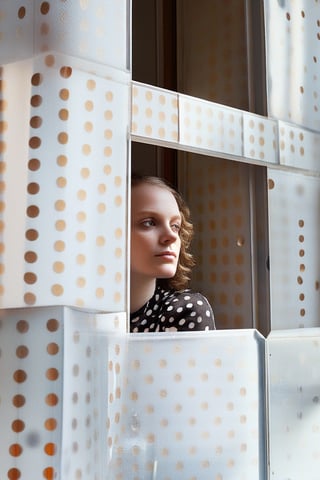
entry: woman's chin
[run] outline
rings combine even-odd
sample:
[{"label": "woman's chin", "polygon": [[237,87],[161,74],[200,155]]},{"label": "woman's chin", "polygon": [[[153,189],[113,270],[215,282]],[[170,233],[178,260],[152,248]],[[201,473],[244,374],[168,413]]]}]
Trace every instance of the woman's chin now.
[{"label": "woman's chin", "polygon": [[169,279],[173,277],[174,277],[175,273],[176,273],[176,269],[162,269],[162,270],[157,276],[157,278],[162,279]]}]

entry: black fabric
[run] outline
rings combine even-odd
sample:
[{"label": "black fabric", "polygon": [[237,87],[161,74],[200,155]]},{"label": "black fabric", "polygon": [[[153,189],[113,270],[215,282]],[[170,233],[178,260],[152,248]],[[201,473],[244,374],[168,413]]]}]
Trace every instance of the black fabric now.
[{"label": "black fabric", "polygon": [[214,316],[212,309],[208,301],[202,294],[186,290],[178,292],[170,290],[166,290],[159,286],[157,286],[153,297],[142,307],[137,311],[130,315],[130,330],[132,333],[145,332],[186,331],[192,331],[211,330],[215,329]]}]

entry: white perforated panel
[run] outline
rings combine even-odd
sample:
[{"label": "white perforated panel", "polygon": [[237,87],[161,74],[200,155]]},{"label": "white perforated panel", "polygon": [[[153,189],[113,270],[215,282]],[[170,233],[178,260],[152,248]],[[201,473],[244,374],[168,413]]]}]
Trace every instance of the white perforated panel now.
[{"label": "white perforated panel", "polygon": [[285,122],[279,121],[279,158],[280,164],[293,167],[302,168],[306,170],[317,172],[320,167],[319,157],[320,135],[319,133],[307,130]]},{"label": "white perforated panel", "polygon": [[270,453],[270,478],[277,480],[289,479],[294,480],[306,479],[311,480],[317,480],[319,476],[320,458],[319,437],[320,433],[319,392],[320,378],[318,365],[320,360],[320,332],[318,328],[300,330],[291,329],[286,331],[272,332],[267,340],[268,376],[268,389]]},{"label": "white perforated panel", "polygon": [[151,139],[152,138],[162,142],[178,142],[178,94],[149,86],[136,83],[132,85],[132,115],[131,130],[132,134]]},{"label": "white perforated panel", "polygon": [[249,113],[243,112],[243,154],[246,159],[261,161],[263,163],[277,164],[279,162],[278,155],[278,139],[277,122],[261,116],[253,115]]},{"label": "white perforated panel", "polygon": [[58,52],[114,67],[123,70],[128,69],[129,60],[128,41],[130,34],[127,21],[129,14],[127,0],[90,0],[84,0],[73,2],[66,0],[60,1],[24,0],[17,3],[9,0],[2,0],[0,7],[0,21],[1,45],[6,47],[0,50],[1,64],[14,61],[31,58],[44,52]]},{"label": "white perforated panel", "polygon": [[303,327],[315,327],[319,325],[320,298],[320,258],[319,254],[320,236],[320,213],[319,209],[320,181],[319,177],[305,176],[292,172],[276,170],[268,170],[269,194],[268,192],[269,206],[270,283],[271,301],[271,329],[287,329]]},{"label": "white perforated panel", "polygon": [[132,334],[128,340],[122,392],[122,412],[119,425],[119,433],[113,446],[113,456],[110,466],[110,478],[119,478],[129,480],[155,479],[160,480],[220,480],[264,478],[265,467],[264,392],[264,341],[255,331],[242,330],[230,332],[193,333],[165,334]]},{"label": "white perforated panel", "polygon": [[211,102],[201,101],[195,98],[179,95],[180,126],[180,141],[183,145],[216,151],[227,154],[240,156],[242,153],[242,144],[243,140],[241,135],[242,129],[242,112],[238,110],[220,106]]},{"label": "white perforated panel", "polygon": [[293,1],[287,0],[264,0],[266,32],[265,40],[266,46],[268,115],[281,120],[294,123],[316,131],[320,130],[319,89],[319,37],[320,15],[319,4],[317,0],[297,0]]},{"label": "white perforated panel", "polygon": [[[2,211],[4,241],[7,246],[1,257],[2,279],[1,304],[7,307],[65,304],[102,310],[116,311],[125,309],[126,241],[127,140],[124,134],[128,112],[128,85],[107,79],[99,74],[82,70],[80,64],[64,63],[67,58],[54,55],[45,55],[34,61],[12,64],[2,69],[3,119],[6,125],[2,137],[4,153],[2,163],[4,187],[1,193],[4,207]],[[20,119],[16,122],[17,109],[22,111]],[[16,92],[19,87],[22,91],[17,98]],[[16,196],[18,184],[21,194]],[[15,141],[18,130],[19,142]]]},{"label": "white perforated panel", "polygon": [[[70,309],[66,307],[38,308],[4,310],[0,322],[0,423],[1,427],[0,446],[0,478],[14,480],[25,478],[64,479],[89,478],[93,480],[105,479],[106,466],[109,450],[107,438],[107,420],[109,413],[109,404],[114,416],[121,393],[117,379],[122,351],[117,346],[126,327],[125,314],[105,314],[95,315]],[[118,342],[114,342],[112,332],[117,334]],[[104,341],[108,332],[109,342]],[[115,431],[112,424],[111,432]]]}]

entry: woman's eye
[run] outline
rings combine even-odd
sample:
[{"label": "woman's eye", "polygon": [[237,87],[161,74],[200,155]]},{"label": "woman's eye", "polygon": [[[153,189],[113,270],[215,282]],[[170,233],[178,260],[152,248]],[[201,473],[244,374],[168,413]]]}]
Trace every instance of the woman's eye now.
[{"label": "woman's eye", "polygon": [[173,231],[179,233],[180,229],[181,229],[181,225],[179,224],[173,224],[171,227]]},{"label": "woman's eye", "polygon": [[147,227],[151,227],[155,225],[155,223],[153,219],[146,219],[148,220],[144,220],[141,224],[143,225],[141,226]]}]

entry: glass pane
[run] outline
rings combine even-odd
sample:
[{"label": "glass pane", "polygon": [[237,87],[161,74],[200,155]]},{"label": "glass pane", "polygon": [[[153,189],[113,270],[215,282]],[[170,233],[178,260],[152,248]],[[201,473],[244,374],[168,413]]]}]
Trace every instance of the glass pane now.
[{"label": "glass pane", "polygon": [[319,326],[320,296],[320,256],[319,252],[320,238],[320,207],[319,203],[320,187],[320,179],[316,177],[306,176],[293,172],[274,170],[269,170],[269,226],[270,260],[271,314],[271,329],[286,329]]},{"label": "glass pane", "polygon": [[290,330],[274,332],[267,338],[267,354],[269,422],[270,468],[270,478],[300,480],[300,479],[317,480],[319,476],[320,458],[319,438],[320,430],[319,394],[320,372],[318,367],[320,359],[320,330],[314,329]]},{"label": "glass pane", "polygon": [[319,2],[302,0],[291,1],[277,0],[264,0],[265,10],[266,32],[267,82],[268,110],[269,115],[281,120],[301,125],[312,130],[320,131],[319,88]]}]

